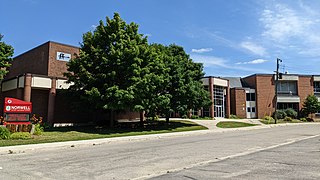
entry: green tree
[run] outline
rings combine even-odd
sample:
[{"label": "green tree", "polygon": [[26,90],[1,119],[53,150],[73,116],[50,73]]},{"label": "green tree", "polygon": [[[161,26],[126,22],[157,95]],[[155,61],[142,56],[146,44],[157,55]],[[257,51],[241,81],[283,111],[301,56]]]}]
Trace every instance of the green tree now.
[{"label": "green tree", "polygon": [[172,112],[178,112],[182,115],[186,114],[191,109],[197,109],[201,107],[206,107],[211,105],[211,100],[210,100],[208,92],[204,90],[201,80],[204,74],[203,71],[203,65],[199,63],[195,63],[184,50],[182,47],[175,45],[171,45],[166,48],[166,63],[169,69],[169,82],[164,92],[170,95],[170,102],[167,106],[163,106],[161,110],[166,117],[166,121],[169,122],[169,117]]},{"label": "green tree", "polygon": [[145,54],[144,60],[141,66],[141,70],[140,77],[135,77],[137,78],[135,86],[135,103],[134,110],[140,111],[144,111],[148,117],[154,118],[162,107],[167,107],[170,102],[171,95],[165,91],[169,82],[169,69],[166,64],[166,60],[167,56],[164,51],[166,47],[160,44],[151,44]]},{"label": "green tree", "polygon": [[308,95],[304,102],[302,110],[303,114],[308,115],[315,113],[319,111],[320,111],[320,103],[318,102],[318,98],[314,95]]},{"label": "green tree", "polygon": [[135,90],[137,82],[141,76],[141,66],[144,61],[143,59],[148,48],[147,38],[138,33],[138,25],[134,23],[127,24],[124,20],[121,19],[119,14],[115,13],[112,19],[106,17],[106,25],[102,20],[93,32],[88,32],[83,35],[83,39],[79,56],[68,63],[68,69],[69,73],[64,74],[69,78],[67,79],[75,84],[70,89],[74,91],[80,92],[82,100],[95,109],[103,111],[110,111],[111,115],[110,125],[113,126],[114,116],[114,112],[117,110],[122,110],[133,109],[135,106]]},{"label": "green tree", "polygon": [[9,45],[2,41],[3,35],[0,34],[0,79],[1,81],[8,72],[8,69],[11,65],[12,58],[14,51],[13,47]]}]

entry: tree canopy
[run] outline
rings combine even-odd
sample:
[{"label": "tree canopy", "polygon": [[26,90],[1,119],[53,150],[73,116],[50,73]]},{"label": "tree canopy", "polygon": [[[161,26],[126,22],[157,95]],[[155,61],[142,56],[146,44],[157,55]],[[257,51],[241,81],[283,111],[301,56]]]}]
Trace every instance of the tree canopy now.
[{"label": "tree canopy", "polygon": [[2,41],[3,35],[0,34],[0,79],[1,81],[8,72],[8,69],[11,65],[12,58],[14,51],[13,47],[9,45]]},{"label": "tree canopy", "polygon": [[302,112],[307,115],[315,113],[319,111],[320,111],[320,104],[317,97],[314,95],[308,95],[304,102]]},{"label": "tree canopy", "polygon": [[69,72],[65,74],[70,82],[74,83],[70,89],[75,92],[79,93],[81,99],[96,110],[108,110],[112,112],[118,110],[146,111],[147,115],[153,117],[157,114],[164,114],[169,116],[172,111],[186,113],[188,109],[201,107],[210,104],[209,94],[203,88],[201,81],[203,74],[203,68],[202,64],[194,63],[181,47],[176,45],[165,46],[160,44],[148,44],[147,38],[138,32],[138,25],[134,23],[127,24],[124,20],[121,19],[119,14],[115,13],[112,19],[106,17],[106,25],[102,20],[93,32],[84,33],[79,56],[72,60],[67,64]]}]

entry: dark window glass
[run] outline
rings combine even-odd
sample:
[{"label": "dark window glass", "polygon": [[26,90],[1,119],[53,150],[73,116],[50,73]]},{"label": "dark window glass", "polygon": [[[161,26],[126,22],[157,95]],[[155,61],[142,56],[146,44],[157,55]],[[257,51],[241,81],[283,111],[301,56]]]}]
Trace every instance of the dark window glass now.
[{"label": "dark window glass", "polygon": [[251,101],[255,101],[255,93],[250,93]]},{"label": "dark window glass", "polygon": [[255,107],[252,107],[252,112],[255,112],[256,111]]},{"label": "dark window glass", "polygon": [[246,101],[250,101],[250,93],[246,93]]},{"label": "dark window glass", "polygon": [[251,108],[249,107],[247,107],[247,112],[251,112]]}]

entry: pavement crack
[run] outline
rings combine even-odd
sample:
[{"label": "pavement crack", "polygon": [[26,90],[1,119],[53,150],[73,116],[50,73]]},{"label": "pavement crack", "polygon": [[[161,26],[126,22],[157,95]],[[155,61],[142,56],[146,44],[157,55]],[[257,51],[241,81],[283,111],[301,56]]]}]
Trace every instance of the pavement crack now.
[{"label": "pavement crack", "polygon": [[197,180],[198,179],[188,176],[184,175],[183,177],[193,180]]}]

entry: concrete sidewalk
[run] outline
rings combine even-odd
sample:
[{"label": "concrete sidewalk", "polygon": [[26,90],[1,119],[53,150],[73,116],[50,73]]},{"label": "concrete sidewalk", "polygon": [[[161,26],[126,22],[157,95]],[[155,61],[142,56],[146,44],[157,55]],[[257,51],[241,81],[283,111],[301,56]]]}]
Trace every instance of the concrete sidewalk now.
[{"label": "concrete sidewalk", "polygon": [[[299,123],[283,124],[263,125],[247,127],[237,128],[220,128],[216,127],[216,124],[221,121],[235,121],[233,120],[224,119],[214,120],[192,120],[186,119],[188,120],[207,127],[210,129],[206,130],[202,130],[181,132],[168,133],[147,135],[129,136],[122,137],[108,138],[97,139],[85,140],[74,141],[58,142],[37,144],[23,145],[12,146],[0,147],[0,155],[11,154],[26,153],[35,152],[39,150],[44,151],[64,148],[69,149],[83,147],[93,146],[105,144],[116,143],[122,143],[134,141],[141,141],[157,139],[178,137],[187,136],[199,135],[212,133],[212,134],[216,133],[220,133],[234,131],[242,131],[258,129],[266,128],[270,128],[280,126],[307,124],[311,125],[316,123]],[[244,120],[240,119],[238,121],[244,122],[248,122],[252,120]],[[259,123],[255,121],[257,120],[253,120],[254,123]]]},{"label": "concrete sidewalk", "polygon": [[[253,124],[262,125],[266,125],[258,121],[261,119],[233,119],[219,118],[215,118],[215,120],[204,120],[188,119],[184,119],[193,122],[206,127],[210,130],[221,129],[216,126],[217,124],[218,123],[222,121],[232,121],[248,123]],[[179,120],[181,120],[180,118]]]}]

